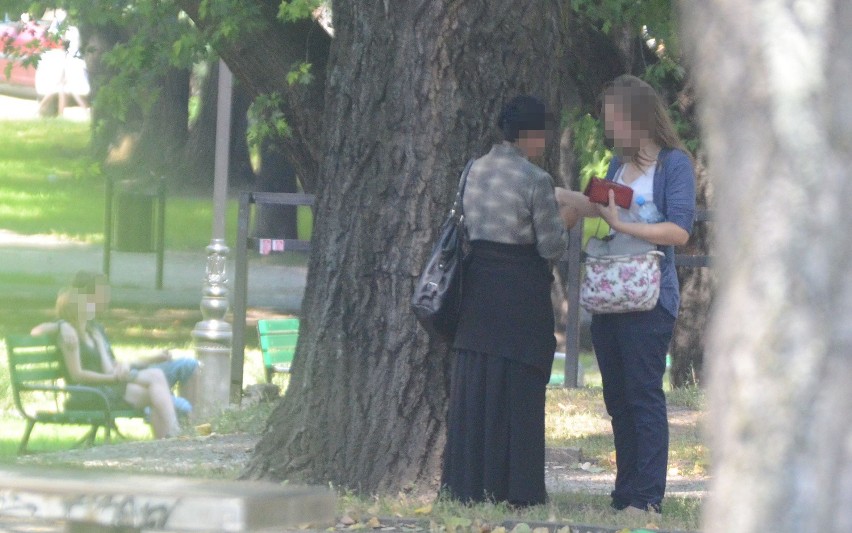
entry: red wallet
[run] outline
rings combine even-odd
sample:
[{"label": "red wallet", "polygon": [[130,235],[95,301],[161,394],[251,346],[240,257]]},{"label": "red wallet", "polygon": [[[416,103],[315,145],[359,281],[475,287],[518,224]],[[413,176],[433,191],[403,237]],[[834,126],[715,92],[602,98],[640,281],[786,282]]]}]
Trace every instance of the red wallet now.
[{"label": "red wallet", "polygon": [[633,191],[630,187],[619,184],[613,181],[592,177],[589,181],[583,193],[588,197],[591,202],[607,205],[609,202],[608,190],[614,190],[615,194],[615,204],[623,208],[629,209],[632,203]]}]

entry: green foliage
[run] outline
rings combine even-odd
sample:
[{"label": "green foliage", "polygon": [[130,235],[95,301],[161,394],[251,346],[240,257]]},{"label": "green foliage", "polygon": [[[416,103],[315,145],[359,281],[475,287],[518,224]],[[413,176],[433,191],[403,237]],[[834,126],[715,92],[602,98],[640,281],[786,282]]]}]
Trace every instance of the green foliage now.
[{"label": "green foliage", "polygon": [[294,66],[287,76],[287,81],[290,86],[298,83],[305,85],[311,83],[314,77],[311,72],[312,64],[307,62],[303,62]]},{"label": "green foliage", "polygon": [[249,124],[247,134],[248,142],[253,146],[259,146],[265,141],[287,138],[292,135],[291,129],[285,118],[282,110],[283,102],[283,97],[279,92],[257,96],[249,109]]},{"label": "green foliage", "polygon": [[282,0],[281,4],[279,8],[278,18],[284,21],[292,22],[308,18],[310,17],[314,10],[324,3],[322,0]]},{"label": "green foliage", "polygon": [[215,46],[218,42],[238,40],[240,36],[262,31],[271,22],[265,19],[261,9],[261,2],[246,2],[242,0],[202,0],[199,9],[199,15],[210,27],[205,36],[211,45]]},{"label": "green foliage", "polygon": [[[574,150],[579,169],[579,190],[583,191],[591,177],[604,177],[613,154],[604,143],[604,135],[602,123],[590,114],[575,110],[566,116],[571,128],[574,141]],[[609,233],[609,225],[600,218],[584,219],[583,245],[585,245],[590,237],[603,237]]]},{"label": "green foliage", "polygon": [[571,0],[571,7],[575,12],[586,17],[595,23],[605,33],[611,33],[615,30],[627,29],[635,35],[658,39],[665,42],[670,53],[677,55],[677,32],[676,21],[671,0]]}]

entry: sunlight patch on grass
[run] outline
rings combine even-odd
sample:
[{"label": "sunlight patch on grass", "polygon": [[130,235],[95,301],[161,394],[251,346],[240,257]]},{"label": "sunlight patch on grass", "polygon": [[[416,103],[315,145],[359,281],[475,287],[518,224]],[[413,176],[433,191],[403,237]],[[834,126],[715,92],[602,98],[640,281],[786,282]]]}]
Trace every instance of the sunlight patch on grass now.
[{"label": "sunlight patch on grass", "polygon": [[[89,431],[89,426],[46,424],[36,424],[31,437],[28,447],[33,453],[42,453],[71,450]],[[25,420],[19,416],[12,414],[5,414],[0,416],[0,461],[8,461],[16,456],[18,447],[26,426]],[[149,426],[142,421],[135,420],[118,420],[117,424],[122,434],[129,440],[147,440],[151,438],[151,431]],[[101,430],[96,441],[97,444],[103,444],[103,431]],[[119,437],[114,436],[114,442],[122,442]]]},{"label": "sunlight patch on grass", "polygon": [[[0,136],[5,140],[0,147],[0,227],[21,235],[60,235],[75,241],[94,243],[103,243],[106,176],[102,174],[97,164],[89,158],[88,146],[90,135],[89,124],[60,120],[45,121],[0,121]],[[206,196],[195,198],[169,195],[166,200],[165,247],[170,250],[203,250],[210,242],[212,230],[212,198]],[[232,247],[236,234],[238,206],[236,200],[230,200],[227,207],[226,224],[226,243]]]}]

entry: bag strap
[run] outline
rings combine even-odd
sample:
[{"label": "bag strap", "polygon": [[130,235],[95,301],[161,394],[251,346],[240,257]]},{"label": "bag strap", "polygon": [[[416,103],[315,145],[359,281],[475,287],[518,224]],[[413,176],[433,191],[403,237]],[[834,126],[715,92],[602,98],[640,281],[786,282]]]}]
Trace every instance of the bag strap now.
[{"label": "bag strap", "polygon": [[451,216],[455,216],[458,212],[458,219],[461,221],[464,215],[463,202],[463,198],[468,174],[475,160],[472,158],[467,162],[466,166],[461,175],[455,200],[451,212]]}]

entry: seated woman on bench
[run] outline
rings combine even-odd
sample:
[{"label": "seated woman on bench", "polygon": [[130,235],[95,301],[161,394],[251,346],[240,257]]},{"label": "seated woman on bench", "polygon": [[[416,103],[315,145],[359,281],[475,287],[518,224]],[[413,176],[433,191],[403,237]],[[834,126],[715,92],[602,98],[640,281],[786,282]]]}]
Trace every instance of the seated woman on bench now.
[{"label": "seated woman on bench", "polygon": [[[192,405],[186,398],[195,398],[198,378],[197,370],[199,366],[198,360],[188,357],[173,358],[170,350],[162,350],[156,353],[129,363],[132,369],[158,368],[162,370],[169,384],[170,390],[178,386],[182,397],[174,395],[172,399],[179,418],[191,415]],[[100,314],[108,308],[110,297],[110,288],[106,276],[100,273],[87,271],[78,271],[71,282],[71,288],[77,290],[95,304],[95,311],[96,315]],[[59,327],[57,322],[44,322],[32,328],[31,335],[56,335]],[[107,339],[103,326],[99,322],[92,321],[90,327],[97,329],[103,338]],[[106,346],[112,359],[116,359],[108,340]]]},{"label": "seated woman on bench", "polygon": [[[177,436],[180,430],[175,409],[167,380],[162,370],[155,368],[136,370],[114,360],[109,353],[107,341],[101,330],[93,326],[96,308],[94,299],[75,288],[67,288],[60,291],[56,304],[56,311],[59,318],[59,346],[63,354],[66,367],[71,383],[96,387],[104,393],[113,405],[124,402],[138,409],[150,408],[150,422],[156,439]],[[70,401],[91,402],[94,407],[97,400],[88,396],[79,396],[75,399],[73,395]]]}]

